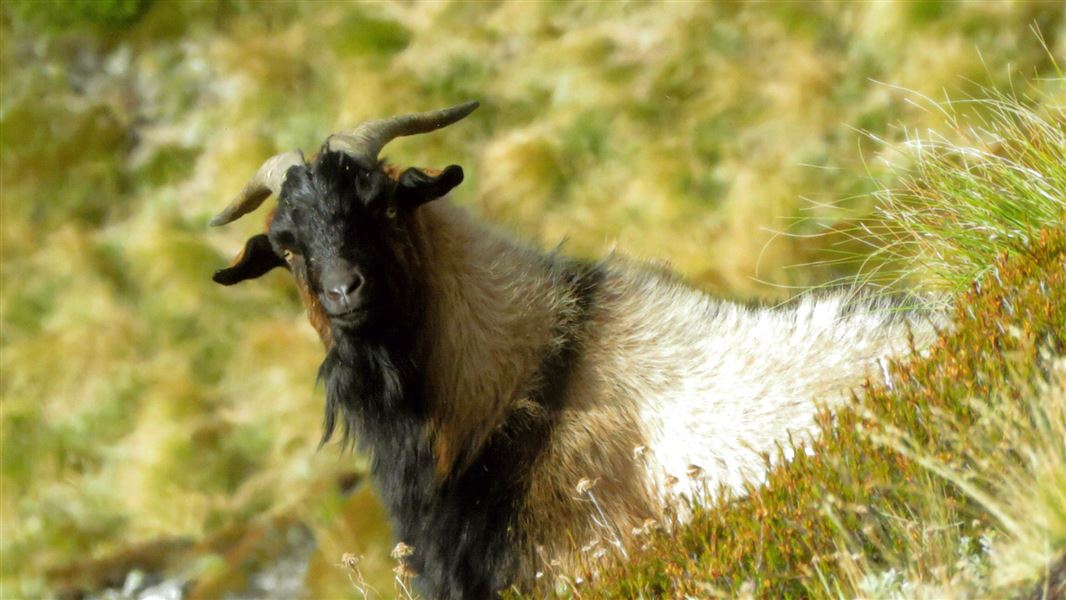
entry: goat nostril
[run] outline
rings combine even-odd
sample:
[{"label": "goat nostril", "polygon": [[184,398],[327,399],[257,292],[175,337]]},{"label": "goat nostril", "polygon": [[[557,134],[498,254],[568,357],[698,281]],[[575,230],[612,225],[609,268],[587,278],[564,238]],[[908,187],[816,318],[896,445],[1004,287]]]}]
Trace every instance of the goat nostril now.
[{"label": "goat nostril", "polygon": [[327,290],[327,295],[331,300],[336,301],[341,301],[345,299],[348,295],[347,286],[338,286]]},{"label": "goat nostril", "polygon": [[332,268],[325,271],[321,276],[320,282],[322,286],[322,299],[332,305],[334,310],[344,310],[360,303],[359,292],[366,282],[359,268],[344,266],[339,268]]},{"label": "goat nostril", "polygon": [[356,293],[364,284],[364,278],[358,274],[353,274],[351,281],[343,284],[339,284],[326,290],[326,294],[332,301],[346,304],[352,299],[352,295]]}]

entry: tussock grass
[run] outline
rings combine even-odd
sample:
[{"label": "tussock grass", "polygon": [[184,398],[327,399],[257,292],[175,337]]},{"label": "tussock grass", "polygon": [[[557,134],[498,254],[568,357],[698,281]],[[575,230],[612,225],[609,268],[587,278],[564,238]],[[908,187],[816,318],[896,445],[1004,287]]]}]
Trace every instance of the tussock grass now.
[{"label": "tussock grass", "polygon": [[1024,252],[1041,229],[1063,225],[1066,202],[1066,81],[1059,71],[1056,77],[1029,85],[1026,95],[983,88],[980,97],[964,100],[938,102],[924,96],[913,99],[917,104],[944,117],[949,133],[905,129],[905,141],[896,145],[901,155],[889,159],[903,175],[898,186],[873,192],[875,211],[855,226],[840,228],[833,232],[866,251],[841,250],[837,261],[858,263],[857,276],[845,281],[889,292],[932,295],[942,303],[993,272],[997,256]]}]

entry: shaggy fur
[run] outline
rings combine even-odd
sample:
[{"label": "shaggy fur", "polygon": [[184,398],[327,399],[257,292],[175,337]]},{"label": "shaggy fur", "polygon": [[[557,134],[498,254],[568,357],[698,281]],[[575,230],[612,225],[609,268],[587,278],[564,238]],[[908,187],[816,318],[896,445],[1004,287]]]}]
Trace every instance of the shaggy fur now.
[{"label": "shaggy fur", "polygon": [[[766,466],[761,455],[809,436],[818,403],[837,404],[877,368],[877,359],[906,352],[913,331],[921,344],[932,328],[907,322],[877,306],[849,304],[840,296],[806,299],[784,309],[756,309],[720,301],[692,289],[668,273],[612,256],[596,266],[597,284],[589,308],[580,307],[556,273],[564,258],[534,252],[470,218],[463,210],[443,201],[421,208],[418,221],[425,271],[427,295],[438,300],[429,306],[424,343],[428,356],[420,375],[427,384],[438,474],[465,471],[469,459],[515,414],[545,411],[526,391],[536,386],[539,366],[560,344],[571,344],[569,375],[553,413],[550,436],[529,474],[530,485],[520,517],[519,572],[527,577],[537,570],[541,555],[566,561],[575,546],[612,532],[623,537],[648,518],[660,520],[681,494],[696,495],[721,484],[739,492],[744,480],[760,480]],[[609,523],[595,525],[596,508],[574,488],[583,477],[597,481],[594,493]],[[692,464],[703,469],[700,481],[688,476]]]},{"label": "shaggy fur", "polygon": [[[677,498],[723,487],[739,491],[744,480],[760,480],[765,468],[762,454],[810,435],[818,403],[838,404],[876,368],[878,359],[906,351],[912,325],[877,307],[844,302],[843,297],[808,298],[782,309],[745,308],[695,291],[670,274],[614,256],[594,265],[534,250],[481,223],[445,199],[413,205],[396,213],[389,204],[403,186],[435,186],[431,195],[448,192],[434,172],[415,174],[359,165],[327,151],[304,171],[290,171],[269,236],[277,252],[285,231],[304,255],[289,262],[328,353],[320,373],[327,392],[325,441],[338,425],[372,456],[372,472],[399,539],[414,549],[407,562],[423,595],[433,598],[488,598],[512,584],[527,585],[546,559],[569,563],[575,547],[602,536],[624,538],[648,518],[659,520],[680,506]],[[362,257],[369,281],[378,280],[368,324],[356,328],[330,320],[317,301],[314,261],[331,253]],[[574,488],[583,477],[594,483],[595,504]],[[225,283],[240,279],[241,273],[220,272]],[[916,328],[919,344],[932,329]],[[703,477],[688,477],[695,464]],[[393,183],[374,182],[377,172]]]}]

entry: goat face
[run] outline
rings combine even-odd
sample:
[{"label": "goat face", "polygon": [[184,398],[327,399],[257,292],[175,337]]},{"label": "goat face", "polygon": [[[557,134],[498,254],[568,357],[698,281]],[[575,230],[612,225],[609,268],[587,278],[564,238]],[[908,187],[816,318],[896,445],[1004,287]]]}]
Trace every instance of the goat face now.
[{"label": "goat face", "polygon": [[369,337],[389,331],[405,320],[404,309],[416,307],[419,299],[413,284],[413,212],[424,203],[444,195],[463,180],[462,168],[453,165],[437,173],[413,168],[398,174],[377,161],[378,150],[393,137],[427,132],[463,118],[478,106],[475,102],[456,107],[366,123],[353,130],[330,135],[317,158],[308,165],[299,151],[283,153],[268,160],[231,205],[211,222],[215,225],[225,224],[254,209],[273,192],[279,195],[279,204],[268,224],[268,232],[249,238],[242,253],[232,265],[215,273],[214,281],[227,285],[262,275],[277,266],[286,267],[294,274],[315,326],[328,345],[338,332]]},{"label": "goat face", "polygon": [[379,165],[366,165],[345,153],[328,151],[320,154],[312,164],[293,166],[288,171],[276,211],[267,233],[271,251],[285,260],[301,288],[319,304],[335,330],[371,336],[394,328],[406,318],[401,309],[417,305],[417,288],[412,280],[412,212],[423,203],[443,195],[463,179],[462,169],[453,165],[435,177],[416,169],[409,169],[396,179],[390,178]]}]

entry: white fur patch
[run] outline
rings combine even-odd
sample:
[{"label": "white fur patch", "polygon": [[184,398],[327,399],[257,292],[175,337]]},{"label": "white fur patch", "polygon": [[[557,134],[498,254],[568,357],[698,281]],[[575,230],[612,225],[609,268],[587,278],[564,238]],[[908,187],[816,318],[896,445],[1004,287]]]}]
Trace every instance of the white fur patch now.
[{"label": "white fur patch", "polygon": [[718,300],[673,281],[624,267],[613,268],[605,289],[609,297],[602,323],[603,356],[615,361],[605,367],[622,402],[635,404],[648,448],[645,456],[653,489],[663,501],[676,494],[706,496],[722,485],[737,493],[745,481],[762,482],[766,469],[763,453],[776,456],[779,445],[787,458],[793,457],[793,445],[810,439],[818,406],[838,404],[869,376],[880,375],[879,360],[906,352],[911,328],[920,336],[932,329],[911,323],[872,303],[849,305],[844,295],[805,298],[787,308],[749,308]]}]

